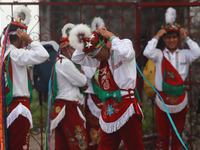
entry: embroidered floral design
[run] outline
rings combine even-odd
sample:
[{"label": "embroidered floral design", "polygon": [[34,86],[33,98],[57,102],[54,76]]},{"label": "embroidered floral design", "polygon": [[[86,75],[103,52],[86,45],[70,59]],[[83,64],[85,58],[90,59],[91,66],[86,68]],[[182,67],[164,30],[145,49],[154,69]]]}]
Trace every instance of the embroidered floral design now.
[{"label": "embroidered floral design", "polygon": [[179,99],[179,97],[177,96],[167,96],[166,98],[170,104],[174,104],[178,103]]},{"label": "embroidered floral design", "polygon": [[61,109],[59,105],[58,107],[55,108],[55,112],[58,113],[59,113]]},{"label": "embroidered floral design", "polygon": [[74,145],[75,143],[75,138],[73,138],[73,137],[69,131],[67,127],[66,130],[68,131],[69,135],[69,137],[70,145]]},{"label": "embroidered floral design", "polygon": [[111,114],[115,113],[113,112],[114,108],[113,109],[112,105],[108,105],[107,110],[107,115],[110,115],[111,117]]},{"label": "embroidered floral design", "polygon": [[98,83],[99,70],[98,68],[95,73],[94,77],[97,83]]},{"label": "embroidered floral design", "polygon": [[78,145],[81,150],[85,150],[87,147],[87,145],[86,140],[84,135],[83,137],[83,129],[79,126],[75,126],[75,134],[74,138],[67,128],[65,129],[67,130],[69,134],[69,138],[70,144],[71,146],[75,146]]},{"label": "embroidered floral design", "polygon": [[103,84],[103,88],[106,90],[108,90],[110,87],[109,81],[107,79]]},{"label": "embroidered floral design", "polygon": [[27,150],[28,148],[30,137],[30,132],[28,132],[26,136],[26,145],[23,146],[23,150]]},{"label": "embroidered floral design", "polygon": [[108,72],[107,74],[106,69],[107,68],[104,68],[99,71],[101,72],[100,75],[103,75],[101,79],[101,84],[103,85],[103,89],[106,90],[108,90],[110,87],[109,78],[110,80],[110,73]]},{"label": "embroidered floral design", "polygon": [[168,78],[175,78],[173,70],[172,72],[167,72],[166,74]]},{"label": "embroidered floral design", "polygon": [[75,133],[76,133],[75,137],[78,139],[79,143],[79,147],[81,150],[85,150],[87,147],[87,145],[85,137],[83,134],[83,131],[82,126],[81,128],[78,124],[76,127],[75,125]]}]

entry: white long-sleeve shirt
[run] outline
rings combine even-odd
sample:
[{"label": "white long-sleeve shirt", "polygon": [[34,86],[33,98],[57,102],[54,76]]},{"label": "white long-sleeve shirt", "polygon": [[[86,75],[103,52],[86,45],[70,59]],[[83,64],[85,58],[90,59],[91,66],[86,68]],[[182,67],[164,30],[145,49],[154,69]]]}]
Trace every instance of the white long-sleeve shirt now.
[{"label": "white long-sleeve shirt", "polygon": [[[135,52],[133,48],[132,42],[128,39],[125,39],[121,40],[117,38],[116,38],[112,40],[111,44],[111,48],[114,52],[114,63],[116,66],[121,60],[123,64],[119,67],[113,70],[111,64],[111,55],[110,57],[108,60],[108,61],[112,74],[114,74],[114,79],[116,83],[119,87],[121,89],[127,89],[131,88],[134,89],[136,85],[136,71],[135,56]],[[72,61],[74,61],[74,62],[82,65],[94,67],[98,67],[100,63],[100,62],[87,56],[84,52],[77,50],[73,53],[72,57]],[[126,91],[121,91],[121,96],[126,95],[129,93]]]},{"label": "white long-sleeve shirt", "polygon": [[85,93],[87,93],[94,94],[94,93],[92,85],[91,80],[95,73],[96,69],[95,67],[83,66],[82,64],[81,68],[84,72],[87,79],[88,87],[84,92]]},{"label": "white long-sleeve shirt", "polygon": [[63,99],[69,101],[79,101],[80,104],[83,104],[84,100],[83,96],[80,92],[79,87],[83,87],[86,84],[87,80],[85,76],[76,68],[72,61],[71,61],[63,55],[60,56],[63,57],[62,61],[58,60],[56,63],[56,69],[58,92],[56,99]]},{"label": "white long-sleeve shirt", "polygon": [[14,45],[10,44],[9,43],[6,47],[7,49],[4,59],[8,54],[10,51],[10,56],[12,65],[13,73],[13,97],[30,97],[29,88],[28,90],[28,85],[27,66],[30,65],[34,65],[39,64],[45,61],[49,56],[49,55],[45,48],[38,42],[33,42],[28,45],[27,50],[21,48],[21,49],[16,48]]},{"label": "white long-sleeve shirt", "polygon": [[[178,71],[184,82],[188,74],[189,66],[193,61],[200,57],[200,48],[197,43],[190,39],[186,41],[190,49],[181,49],[183,50],[178,49],[172,54],[166,47],[163,52],[166,59],[170,60],[169,59],[168,52],[171,58],[171,63],[176,69],[176,52],[178,52]],[[162,91],[162,82],[163,76],[162,78],[161,64],[163,56],[162,52],[160,49],[156,49],[156,48],[158,41],[157,39],[153,38],[153,39],[149,41],[143,53],[143,55],[150,59],[154,62],[156,68],[155,79],[155,87],[160,91]]]}]

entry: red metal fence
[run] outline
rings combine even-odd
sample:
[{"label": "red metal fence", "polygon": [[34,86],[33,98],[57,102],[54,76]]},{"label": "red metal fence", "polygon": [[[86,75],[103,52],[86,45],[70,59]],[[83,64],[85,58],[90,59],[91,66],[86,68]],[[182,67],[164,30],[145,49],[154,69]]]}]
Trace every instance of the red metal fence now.
[{"label": "red metal fence", "polygon": [[[18,1],[19,2],[1,2],[1,8],[5,5],[9,5],[12,12],[13,10],[13,6],[16,5],[39,6],[39,16],[32,16],[37,20],[33,28],[39,23],[39,32],[35,33],[31,29],[29,34],[33,36],[34,40],[46,41],[51,40],[60,41],[61,37],[61,29],[66,23],[70,22],[75,24],[84,23],[90,25],[94,16],[99,16],[104,19],[107,29],[113,32],[121,38],[128,38],[133,41],[135,50],[137,55],[137,62],[140,68],[143,69],[146,61],[146,59],[142,54],[142,52],[147,43],[156,33],[164,22],[164,15],[167,7],[174,7],[177,11],[177,22],[183,26],[187,31],[189,36],[200,44],[200,30],[199,32],[200,22],[198,18],[200,7],[200,1],[191,2],[182,0],[169,0],[164,2],[160,0],[156,0],[153,2],[92,2],[43,2],[45,1],[37,2],[32,2],[26,3]],[[199,124],[195,119],[199,117],[196,115],[197,103],[200,95],[199,90],[200,78],[199,73],[200,71],[198,67],[200,59],[191,64],[189,75],[185,83],[189,98],[189,108],[184,131],[182,135],[184,142],[190,150],[197,150],[200,142],[199,135]],[[150,149],[154,150],[157,136],[154,111],[155,104],[154,103],[154,99],[149,99],[144,96],[142,87],[143,81],[142,77],[138,73],[138,87],[137,87],[143,102],[144,122],[143,134],[144,138],[144,143],[147,150]],[[31,131],[30,149],[44,149],[44,136],[46,124],[46,105],[45,98],[39,103],[38,93],[35,91],[35,102],[31,105],[31,109],[33,116],[34,127]],[[180,47],[186,47],[185,43],[180,40]],[[32,145],[38,145],[35,147]]]}]

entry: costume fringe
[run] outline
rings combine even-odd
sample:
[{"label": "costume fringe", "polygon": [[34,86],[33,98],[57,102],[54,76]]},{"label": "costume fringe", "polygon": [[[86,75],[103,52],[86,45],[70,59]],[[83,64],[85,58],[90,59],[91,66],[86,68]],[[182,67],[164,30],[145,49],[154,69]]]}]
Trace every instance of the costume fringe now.
[{"label": "costume fringe", "polygon": [[[184,109],[187,104],[188,100],[187,95],[187,91],[185,97],[185,98],[182,103],[181,103],[177,105],[169,105],[165,104],[167,108],[169,113],[177,113]],[[165,112],[166,112],[166,111],[162,102],[159,98],[157,94],[156,95],[156,103],[161,110]]]},{"label": "costume fringe", "polygon": [[101,109],[99,109],[93,101],[90,94],[89,95],[87,103],[89,109],[95,117],[99,118],[101,114]]},{"label": "costume fringe", "polygon": [[60,121],[64,118],[65,114],[66,104],[59,113],[55,119],[51,120],[50,131],[50,132],[57,127]]},{"label": "costume fringe", "polygon": [[137,104],[139,109],[142,115],[142,121],[143,123],[144,116],[143,112],[138,102]]},{"label": "costume fringe", "polygon": [[135,115],[135,111],[133,105],[134,104],[131,104],[124,114],[117,120],[114,122],[107,123],[103,121],[102,117],[100,114],[99,123],[100,125],[102,130],[107,133],[112,133],[120,129],[128,120],[134,113]]},{"label": "costume fringe", "polygon": [[11,125],[14,120],[18,118],[19,115],[21,115],[25,117],[29,120],[30,124],[30,128],[31,128],[33,127],[32,122],[32,116],[30,110],[26,107],[20,103],[14,110],[13,108],[13,111],[8,115],[7,120],[7,128]]},{"label": "costume fringe", "polygon": [[84,126],[86,129],[86,120],[78,106],[77,105],[77,110],[79,115],[82,119],[84,122]]}]

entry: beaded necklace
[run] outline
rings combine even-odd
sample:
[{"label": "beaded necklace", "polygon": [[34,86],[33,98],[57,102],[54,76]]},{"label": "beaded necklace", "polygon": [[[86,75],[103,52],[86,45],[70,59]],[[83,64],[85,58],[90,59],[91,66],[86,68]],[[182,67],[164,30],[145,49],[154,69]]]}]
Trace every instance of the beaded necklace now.
[{"label": "beaded necklace", "polygon": [[[175,67],[178,72],[178,50],[176,53],[176,67]],[[169,51],[167,51],[169,61],[171,64],[171,57],[169,53]]]}]

